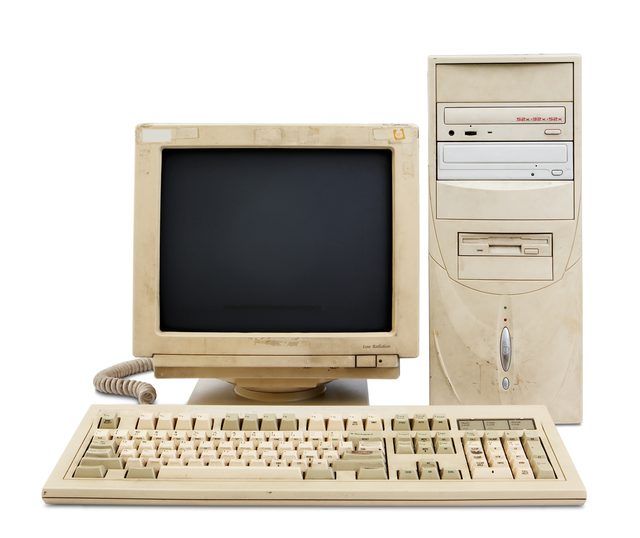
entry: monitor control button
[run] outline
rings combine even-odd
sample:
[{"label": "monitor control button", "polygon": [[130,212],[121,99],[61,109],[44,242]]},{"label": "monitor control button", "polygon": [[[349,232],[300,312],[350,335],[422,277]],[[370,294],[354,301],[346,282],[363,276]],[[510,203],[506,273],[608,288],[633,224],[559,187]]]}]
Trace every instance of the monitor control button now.
[{"label": "monitor control button", "polygon": [[371,368],[376,367],[376,355],[356,355],[356,368]]},{"label": "monitor control button", "polygon": [[559,176],[563,175],[563,170],[552,170],[551,172],[553,176]]},{"label": "monitor control button", "polygon": [[547,129],[543,132],[547,135],[560,135],[561,133],[561,129]]},{"label": "monitor control button", "polygon": [[510,385],[510,382],[508,378],[506,377],[504,377],[502,381],[502,386],[503,390],[508,390]]}]

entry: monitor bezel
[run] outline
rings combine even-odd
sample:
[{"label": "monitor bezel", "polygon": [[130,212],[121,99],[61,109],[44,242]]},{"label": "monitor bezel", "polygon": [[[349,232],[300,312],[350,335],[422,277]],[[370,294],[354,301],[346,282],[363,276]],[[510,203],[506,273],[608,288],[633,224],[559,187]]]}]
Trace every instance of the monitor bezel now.
[{"label": "monitor bezel", "polygon": [[[133,351],[135,356],[150,357],[158,355],[275,356],[320,356],[377,354],[413,357],[418,353],[418,139],[416,127],[409,125],[187,125],[144,124],[136,128],[135,223],[134,240],[134,306]],[[279,148],[388,149],[392,154],[392,326],[388,332],[335,333],[285,332],[249,333],[227,332],[169,332],[160,330],[160,303],[159,299],[160,205],[162,151],[166,148]]]}]

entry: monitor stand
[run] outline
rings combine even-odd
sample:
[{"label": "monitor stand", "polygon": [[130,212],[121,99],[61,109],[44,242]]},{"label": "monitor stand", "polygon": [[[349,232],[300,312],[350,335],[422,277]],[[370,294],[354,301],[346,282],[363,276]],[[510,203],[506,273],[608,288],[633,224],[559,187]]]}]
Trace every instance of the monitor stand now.
[{"label": "monitor stand", "polygon": [[295,394],[289,393],[257,393],[246,389],[238,388],[238,394],[233,384],[217,379],[199,379],[188,401],[189,405],[325,405],[329,406],[338,405],[368,405],[369,401],[367,383],[366,379],[341,379],[332,381],[317,388]]}]

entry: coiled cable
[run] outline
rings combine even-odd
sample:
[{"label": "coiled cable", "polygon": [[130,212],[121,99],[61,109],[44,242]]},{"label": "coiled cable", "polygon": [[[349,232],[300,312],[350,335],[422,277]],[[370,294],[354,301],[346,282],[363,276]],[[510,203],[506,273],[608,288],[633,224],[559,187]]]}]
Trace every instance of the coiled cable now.
[{"label": "coiled cable", "polygon": [[154,402],[156,398],[156,389],[150,384],[145,382],[127,379],[123,379],[136,374],[147,372],[153,370],[153,361],[149,358],[139,358],[119,363],[103,370],[97,373],[93,380],[93,383],[97,391],[108,394],[127,396],[136,398],[140,404],[150,404]]}]

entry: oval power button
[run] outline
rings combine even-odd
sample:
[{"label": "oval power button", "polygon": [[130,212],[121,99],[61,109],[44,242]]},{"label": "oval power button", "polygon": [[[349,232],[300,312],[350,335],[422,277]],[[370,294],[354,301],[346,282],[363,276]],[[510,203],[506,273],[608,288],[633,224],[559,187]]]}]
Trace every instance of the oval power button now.
[{"label": "oval power button", "polygon": [[502,368],[506,372],[509,370],[511,362],[511,356],[512,350],[510,334],[508,328],[504,327],[502,330],[500,340],[500,356]]}]

